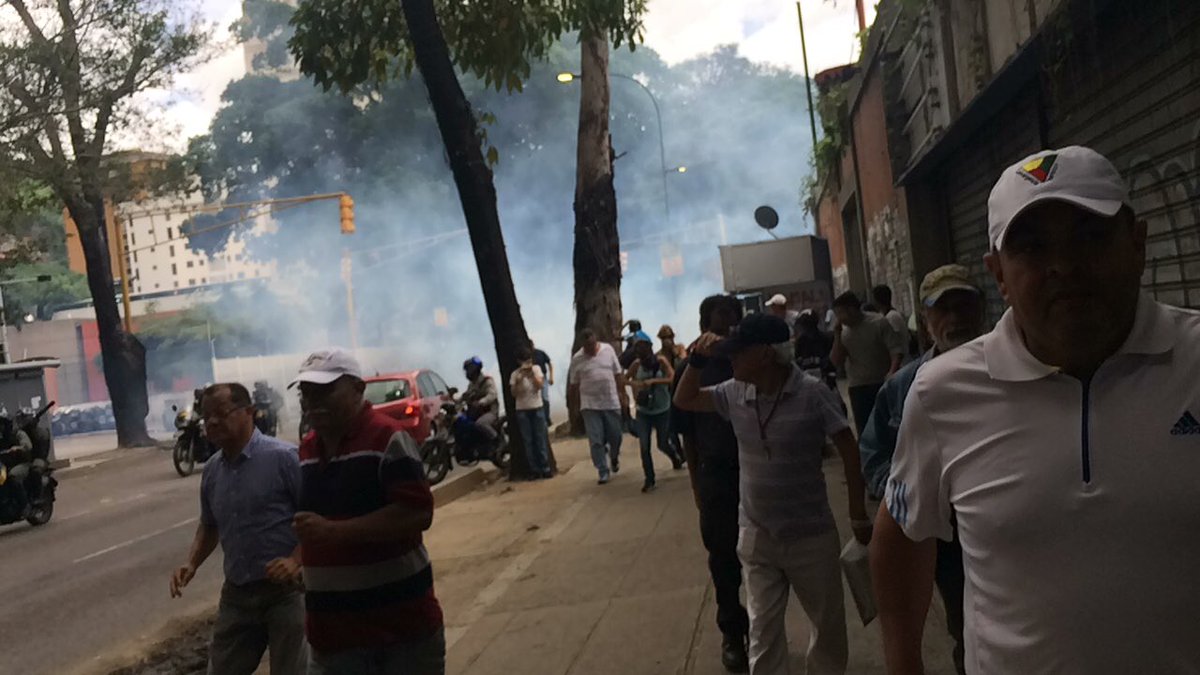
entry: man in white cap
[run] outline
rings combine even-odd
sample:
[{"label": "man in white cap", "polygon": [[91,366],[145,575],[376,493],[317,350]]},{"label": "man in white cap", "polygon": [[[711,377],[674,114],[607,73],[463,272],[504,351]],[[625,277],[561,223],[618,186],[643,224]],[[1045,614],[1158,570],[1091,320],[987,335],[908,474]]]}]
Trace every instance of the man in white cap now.
[{"label": "man in white cap", "polygon": [[950,540],[957,526],[966,570],[966,671],[971,674],[1072,675],[1147,673],[1162,675],[1200,672],[1200,645],[1192,617],[1200,600],[1200,578],[1194,568],[1200,556],[1200,489],[1195,476],[1200,475],[1200,386],[1200,315],[1160,304],[1140,292],[1148,225],[1135,217],[1125,183],[1108,159],[1085,147],[1040,152],[1003,171],[988,202],[991,251],[985,260],[1010,307],[993,332],[921,367],[906,402],[884,508],[878,515],[871,557],[889,674],[922,673],[921,636],[934,578],[935,539]]},{"label": "man in white cap", "polygon": [[794,338],[795,332],[795,326],[796,322],[799,317],[799,312],[792,310],[788,308],[789,302],[786,296],[782,293],[773,295],[765,304],[766,311],[782,319],[787,323],[790,333]]},{"label": "man in white cap", "polygon": [[442,611],[434,594],[432,569],[421,535],[432,523],[433,499],[415,443],[394,419],[375,411],[363,398],[364,386],[360,365],[348,352],[334,349],[315,352],[306,359],[294,384],[299,384],[301,406],[314,431],[301,441],[302,499],[294,524],[299,540],[306,594],[307,632],[313,651],[310,675],[392,674],[443,675],[445,646]]},{"label": "man in white cap", "polygon": [[[974,284],[966,267],[955,263],[937,268],[924,277],[919,294],[924,322],[934,346],[921,357],[902,368],[881,388],[859,443],[868,494],[877,502],[881,499],[890,472],[905,401],[919,369],[925,364],[977,338],[983,333],[984,307],[982,291]],[[947,627],[954,642],[954,663],[959,674],[964,673],[963,610],[963,576],[961,548],[956,538],[948,542],[938,541],[935,579],[946,610]]]}]

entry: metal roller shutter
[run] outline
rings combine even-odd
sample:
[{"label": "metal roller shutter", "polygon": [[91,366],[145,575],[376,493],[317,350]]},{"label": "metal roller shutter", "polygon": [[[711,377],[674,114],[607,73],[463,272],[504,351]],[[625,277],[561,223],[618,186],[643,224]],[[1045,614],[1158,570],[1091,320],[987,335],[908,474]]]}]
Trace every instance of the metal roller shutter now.
[{"label": "metal roller shutter", "polygon": [[1136,3],[1113,2],[1099,15],[1072,26],[1064,59],[1047,73],[1046,85],[1051,144],[1056,147],[1075,144],[1091,146],[1113,160],[1131,185],[1135,211],[1149,223],[1149,238],[1144,286],[1157,300],[1177,306],[1200,308],[1200,3],[1195,0],[1141,0]]},{"label": "metal roller shutter", "polygon": [[987,318],[989,325],[998,321],[1006,306],[993,279],[984,266],[983,259],[988,250],[987,223],[987,201],[992,187],[1002,170],[1016,161],[1040,149],[1037,98],[1034,82],[1029,82],[989,124],[985,124],[942,168],[940,182],[944,191],[945,207],[951,239],[951,250],[955,261],[969,268],[979,285],[985,289],[987,300]]}]

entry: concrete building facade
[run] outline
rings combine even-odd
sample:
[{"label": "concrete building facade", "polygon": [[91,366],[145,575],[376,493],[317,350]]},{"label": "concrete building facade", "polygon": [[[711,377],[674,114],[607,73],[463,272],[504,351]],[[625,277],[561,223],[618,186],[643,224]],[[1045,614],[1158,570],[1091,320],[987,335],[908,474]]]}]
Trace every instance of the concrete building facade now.
[{"label": "concrete building facade", "polygon": [[899,296],[936,266],[954,261],[968,266],[988,295],[988,319],[997,321],[1006,304],[982,263],[987,249],[987,197],[1002,169],[1038,150],[1077,144],[1092,147],[1110,158],[1130,184],[1134,208],[1150,225],[1144,291],[1163,302],[1200,309],[1200,3],[1187,0],[937,0],[918,3],[884,0],[846,97],[843,163],[828,170],[816,200],[819,231],[830,241],[832,260],[845,262],[848,288],[887,282]]}]

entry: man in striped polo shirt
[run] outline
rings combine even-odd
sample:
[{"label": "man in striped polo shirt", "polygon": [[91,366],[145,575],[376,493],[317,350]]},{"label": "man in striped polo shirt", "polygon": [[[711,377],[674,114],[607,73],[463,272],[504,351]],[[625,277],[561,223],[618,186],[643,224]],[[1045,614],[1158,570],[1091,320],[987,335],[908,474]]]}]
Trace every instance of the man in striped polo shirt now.
[{"label": "man in striped polo shirt", "polygon": [[[705,332],[695,344],[674,398],[677,407],[698,412],[715,412],[729,420],[737,437],[740,474],[739,539],[737,551],[745,574],[750,625],[750,671],[752,675],[786,675],[789,671],[784,621],[789,592],[794,589],[812,626],[806,661],[808,675],[842,675],[847,667],[848,645],[839,555],[840,541],[828,500],[822,462],[826,438],[831,437],[841,456],[849,499],[849,510],[855,537],[864,545],[870,538],[858,448],[835,393],[794,365],[787,322],[771,314],[747,315],[730,338]],[[712,387],[701,387],[700,373],[712,355],[730,358],[734,379]]]},{"label": "man in striped polo shirt", "polygon": [[433,501],[415,442],[390,418],[376,412],[363,398],[364,384],[358,362],[348,353],[336,349],[316,352],[305,361],[298,377],[301,405],[313,429],[301,442],[302,500],[294,524],[298,536],[306,590],[307,634],[313,650],[310,675],[443,675],[445,651],[442,611],[434,593],[431,565],[421,535],[432,523]]}]

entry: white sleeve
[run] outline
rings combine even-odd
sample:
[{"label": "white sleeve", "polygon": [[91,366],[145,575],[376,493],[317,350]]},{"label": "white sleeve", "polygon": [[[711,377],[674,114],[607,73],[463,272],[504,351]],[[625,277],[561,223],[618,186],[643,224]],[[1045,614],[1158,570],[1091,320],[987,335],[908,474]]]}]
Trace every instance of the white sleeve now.
[{"label": "white sleeve", "polygon": [[730,419],[730,407],[729,400],[731,395],[730,390],[737,384],[736,380],[731,379],[714,386],[704,388],[701,390],[710,393],[716,413],[726,420]]},{"label": "white sleeve", "polygon": [[952,512],[949,496],[949,486],[943,474],[942,449],[936,437],[936,432],[920,398],[919,391],[915,387],[907,397],[885,497],[890,514],[908,537],[916,542],[935,537],[948,541],[953,539]]}]

